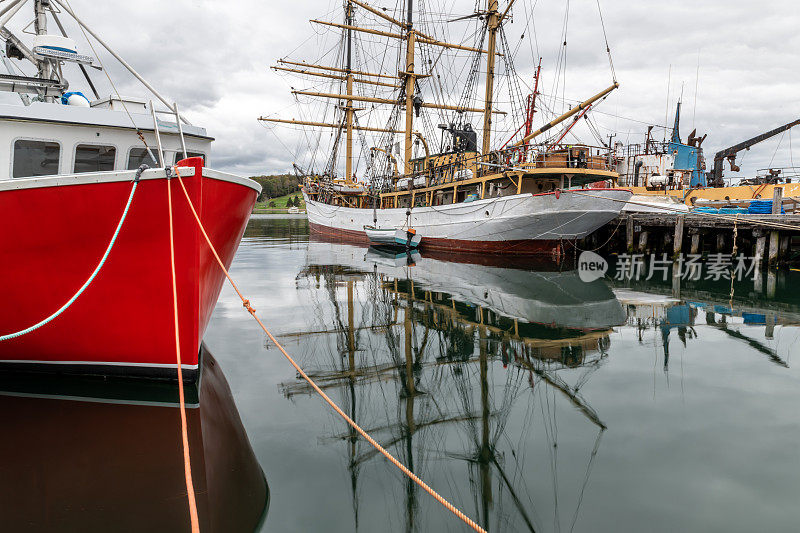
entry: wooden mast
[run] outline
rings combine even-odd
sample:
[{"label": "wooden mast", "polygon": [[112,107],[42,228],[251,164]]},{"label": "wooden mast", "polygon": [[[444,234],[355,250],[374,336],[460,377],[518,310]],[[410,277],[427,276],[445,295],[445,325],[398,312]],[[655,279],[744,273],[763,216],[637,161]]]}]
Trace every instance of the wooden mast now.
[{"label": "wooden mast", "polygon": [[413,154],[413,140],[412,136],[414,109],[415,69],[415,32],[413,28],[413,0],[407,0],[408,5],[406,25],[407,31],[407,41],[405,79],[405,104],[406,108],[405,127],[405,143],[404,166],[404,174],[407,175],[411,174],[411,161]]},{"label": "wooden mast", "polygon": [[514,145],[514,147],[519,147],[527,144],[530,140],[570,117],[590,106],[620,86],[615,80],[614,84],[587,100],[580,103],[562,115],[551,121],[535,131],[527,135],[521,140]]},{"label": "wooden mast", "polygon": [[488,4],[488,17],[487,22],[489,37],[487,57],[486,82],[485,85],[485,101],[482,154],[489,153],[490,149],[492,120],[492,113],[494,82],[496,43],[497,32],[500,26],[499,4],[498,0],[487,0]]},{"label": "wooden mast", "polygon": [[[346,177],[347,181],[352,181],[353,177],[353,119],[354,113],[353,100],[349,99],[346,102]],[[347,48],[346,81],[346,91],[348,96],[353,96],[353,88],[354,76],[352,70],[352,30],[347,28]],[[348,1],[346,18],[348,25],[352,26],[353,20],[353,4]]]}]

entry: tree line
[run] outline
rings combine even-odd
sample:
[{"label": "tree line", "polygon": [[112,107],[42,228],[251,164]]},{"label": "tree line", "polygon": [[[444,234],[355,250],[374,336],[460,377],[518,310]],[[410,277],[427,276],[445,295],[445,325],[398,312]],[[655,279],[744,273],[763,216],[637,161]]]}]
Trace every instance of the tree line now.
[{"label": "tree line", "polygon": [[300,189],[299,179],[294,175],[290,174],[284,174],[280,175],[273,175],[255,176],[250,178],[262,185],[262,191],[257,201],[263,201],[271,198],[275,198],[298,192]]}]

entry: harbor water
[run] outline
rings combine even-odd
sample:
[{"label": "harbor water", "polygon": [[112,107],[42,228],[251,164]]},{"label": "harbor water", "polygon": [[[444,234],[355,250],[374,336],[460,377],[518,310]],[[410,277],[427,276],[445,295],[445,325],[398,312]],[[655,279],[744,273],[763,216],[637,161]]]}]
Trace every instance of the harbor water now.
[{"label": "harbor water", "polygon": [[[795,492],[800,474],[798,406],[800,402],[800,304],[797,272],[778,272],[768,292],[745,282],[734,284],[702,280],[682,284],[677,294],[673,282],[616,280],[614,275],[586,281],[571,267],[479,257],[409,255],[316,240],[303,216],[254,215],[230,271],[265,323],[304,369],[340,407],[398,459],[489,532],[701,531],[705,532],[796,531],[800,518]],[[465,526],[359,437],[299,376],[253,321],[229,286],[224,288],[206,333],[201,384],[186,389],[193,476],[202,531],[337,532],[465,531]],[[0,521],[12,531],[189,531],[176,392],[163,385],[107,387],[95,380],[68,388],[61,381],[33,384],[12,380],[0,382],[0,404],[8,422],[2,448]],[[114,390],[115,398],[98,399],[98,389]]]},{"label": "harbor water", "polygon": [[[253,216],[231,271],[270,328],[302,366],[339,405],[386,448],[464,512],[490,531],[795,531],[800,518],[794,490],[800,477],[800,426],[796,414],[800,396],[800,307],[796,298],[781,290],[774,300],[754,296],[746,312],[730,306],[727,292],[701,285],[675,299],[659,286],[620,287],[613,280],[581,281],[574,271],[447,261],[422,255],[399,259],[354,246],[314,241],[303,217]],[[308,387],[258,329],[229,287],[223,290],[205,340],[224,370],[249,438],[271,487],[271,502],[263,531],[464,531],[462,524],[361,440]]]}]

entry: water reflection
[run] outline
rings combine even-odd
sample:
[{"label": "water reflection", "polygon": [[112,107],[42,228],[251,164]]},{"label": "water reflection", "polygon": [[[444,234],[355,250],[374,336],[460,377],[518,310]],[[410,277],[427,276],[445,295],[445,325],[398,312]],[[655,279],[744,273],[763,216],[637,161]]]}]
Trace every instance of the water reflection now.
[{"label": "water reflection", "polygon": [[[482,264],[453,262],[384,250],[313,241],[308,244],[306,267],[297,275],[298,290],[307,292],[319,311],[313,325],[284,337],[335,335],[326,361],[318,352],[305,354],[308,372],[328,393],[335,392],[351,417],[367,428],[415,472],[424,472],[431,463],[445,461],[449,487],[469,490],[479,522],[486,528],[536,530],[535,507],[523,471],[525,435],[534,429],[536,419],[547,436],[554,487],[558,493],[556,402],[567,402],[595,432],[585,443],[585,468],[579,488],[571,496],[569,516],[556,515],[574,526],[605,425],[600,416],[580,392],[582,387],[607,359],[612,327],[626,322],[625,310],[604,281],[582,282],[575,271],[535,271]],[[342,433],[326,437],[327,443],[344,442],[349,472],[354,524],[358,527],[359,475],[365,462],[381,457],[344,424]],[[419,515],[419,489],[409,480],[404,480],[405,531],[424,530]],[[514,427],[518,435],[509,434],[507,426],[511,413],[521,408],[532,425]],[[300,380],[282,384],[285,397],[312,393],[310,388]]]},{"label": "water reflection", "polygon": [[794,328],[800,325],[800,315],[787,311],[777,312],[767,304],[763,308],[751,305],[731,307],[732,299],[724,303],[718,301],[688,301],[625,289],[617,289],[615,292],[620,301],[626,305],[628,318],[627,325],[636,328],[639,342],[644,344],[648,330],[657,330],[660,336],[660,345],[663,355],[663,370],[669,371],[670,343],[673,333],[685,349],[688,340],[699,339],[698,325],[721,332],[731,340],[743,343],[757,352],[766,356],[768,360],[784,368],[789,368],[788,362],[775,346],[770,345],[770,341],[774,341],[776,328]]},{"label": "water reflection", "polygon": [[[180,418],[175,384],[115,379],[47,377],[0,374],[0,409],[7,430],[0,441],[0,521],[5,531],[189,531],[189,522],[180,433]],[[186,388],[187,414],[193,477],[202,531],[253,531],[266,515],[269,491],[263,474],[251,448],[223,372],[211,354],[204,352],[201,383]]]},{"label": "water reflection", "polygon": [[[796,359],[800,325],[794,273],[777,273],[774,294],[750,284],[736,285],[732,299],[730,283],[621,283],[609,279],[586,286],[572,272],[549,265],[499,262],[493,257],[408,255],[311,240],[303,222],[279,222],[256,220],[234,266],[267,314],[266,320],[319,383],[356,420],[431,485],[491,531],[636,531],[793,529],[800,518],[792,496],[800,469],[796,450],[785,445],[800,438],[794,405],[800,400]],[[318,400],[259,335],[234,356],[249,363],[236,379],[258,434],[257,449],[276,489],[271,525],[315,530],[420,531],[459,530],[461,525],[387,463]],[[230,345],[250,334],[226,314],[216,315],[221,344]],[[241,306],[232,294],[225,305],[240,314]],[[273,398],[276,382],[283,396]],[[271,351],[255,354],[263,344]]]}]

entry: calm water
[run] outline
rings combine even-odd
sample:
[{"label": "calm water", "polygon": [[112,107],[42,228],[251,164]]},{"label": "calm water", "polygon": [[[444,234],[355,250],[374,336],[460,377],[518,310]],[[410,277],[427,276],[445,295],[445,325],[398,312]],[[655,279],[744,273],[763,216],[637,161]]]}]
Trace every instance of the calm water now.
[{"label": "calm water", "polygon": [[[729,283],[687,283],[678,291],[670,281],[630,284],[604,279],[585,284],[573,270],[487,258],[397,257],[370,249],[310,240],[305,218],[254,216],[231,270],[264,321],[326,392],[377,440],[448,499],[490,531],[591,532],[646,531],[797,531],[800,527],[800,424],[797,413],[800,402],[800,303],[797,272],[769,274],[759,284],[737,283],[731,303]],[[205,338],[210,354],[199,391],[188,391],[190,439],[201,518],[206,531],[247,531],[261,520],[262,532],[466,531],[464,526],[358,437],[306,385],[260,331],[227,285],[221,296]],[[112,401],[74,401],[87,395],[86,386],[56,391],[51,384],[31,390],[16,382],[0,384],[0,408],[11,431],[1,440],[0,529],[32,531],[179,531],[187,525],[175,392],[158,385],[123,391]],[[269,484],[268,512],[263,516],[267,493],[259,464]]]},{"label": "calm water", "polygon": [[[670,284],[625,288],[600,280],[586,285],[574,272],[449,262],[424,256],[397,259],[362,248],[310,240],[305,219],[256,217],[251,222],[231,271],[271,329],[334,400],[395,455],[471,517],[492,531],[796,531],[800,525],[797,490],[800,485],[800,427],[797,411],[800,400],[800,307],[788,291],[795,279],[780,278],[775,300],[742,288],[729,309],[729,287],[694,286],[673,300]],[[254,325],[233,293],[224,289],[205,340],[224,369],[249,438],[271,487],[271,503],[263,531],[464,531],[459,522],[378,455],[316,397]]]}]

